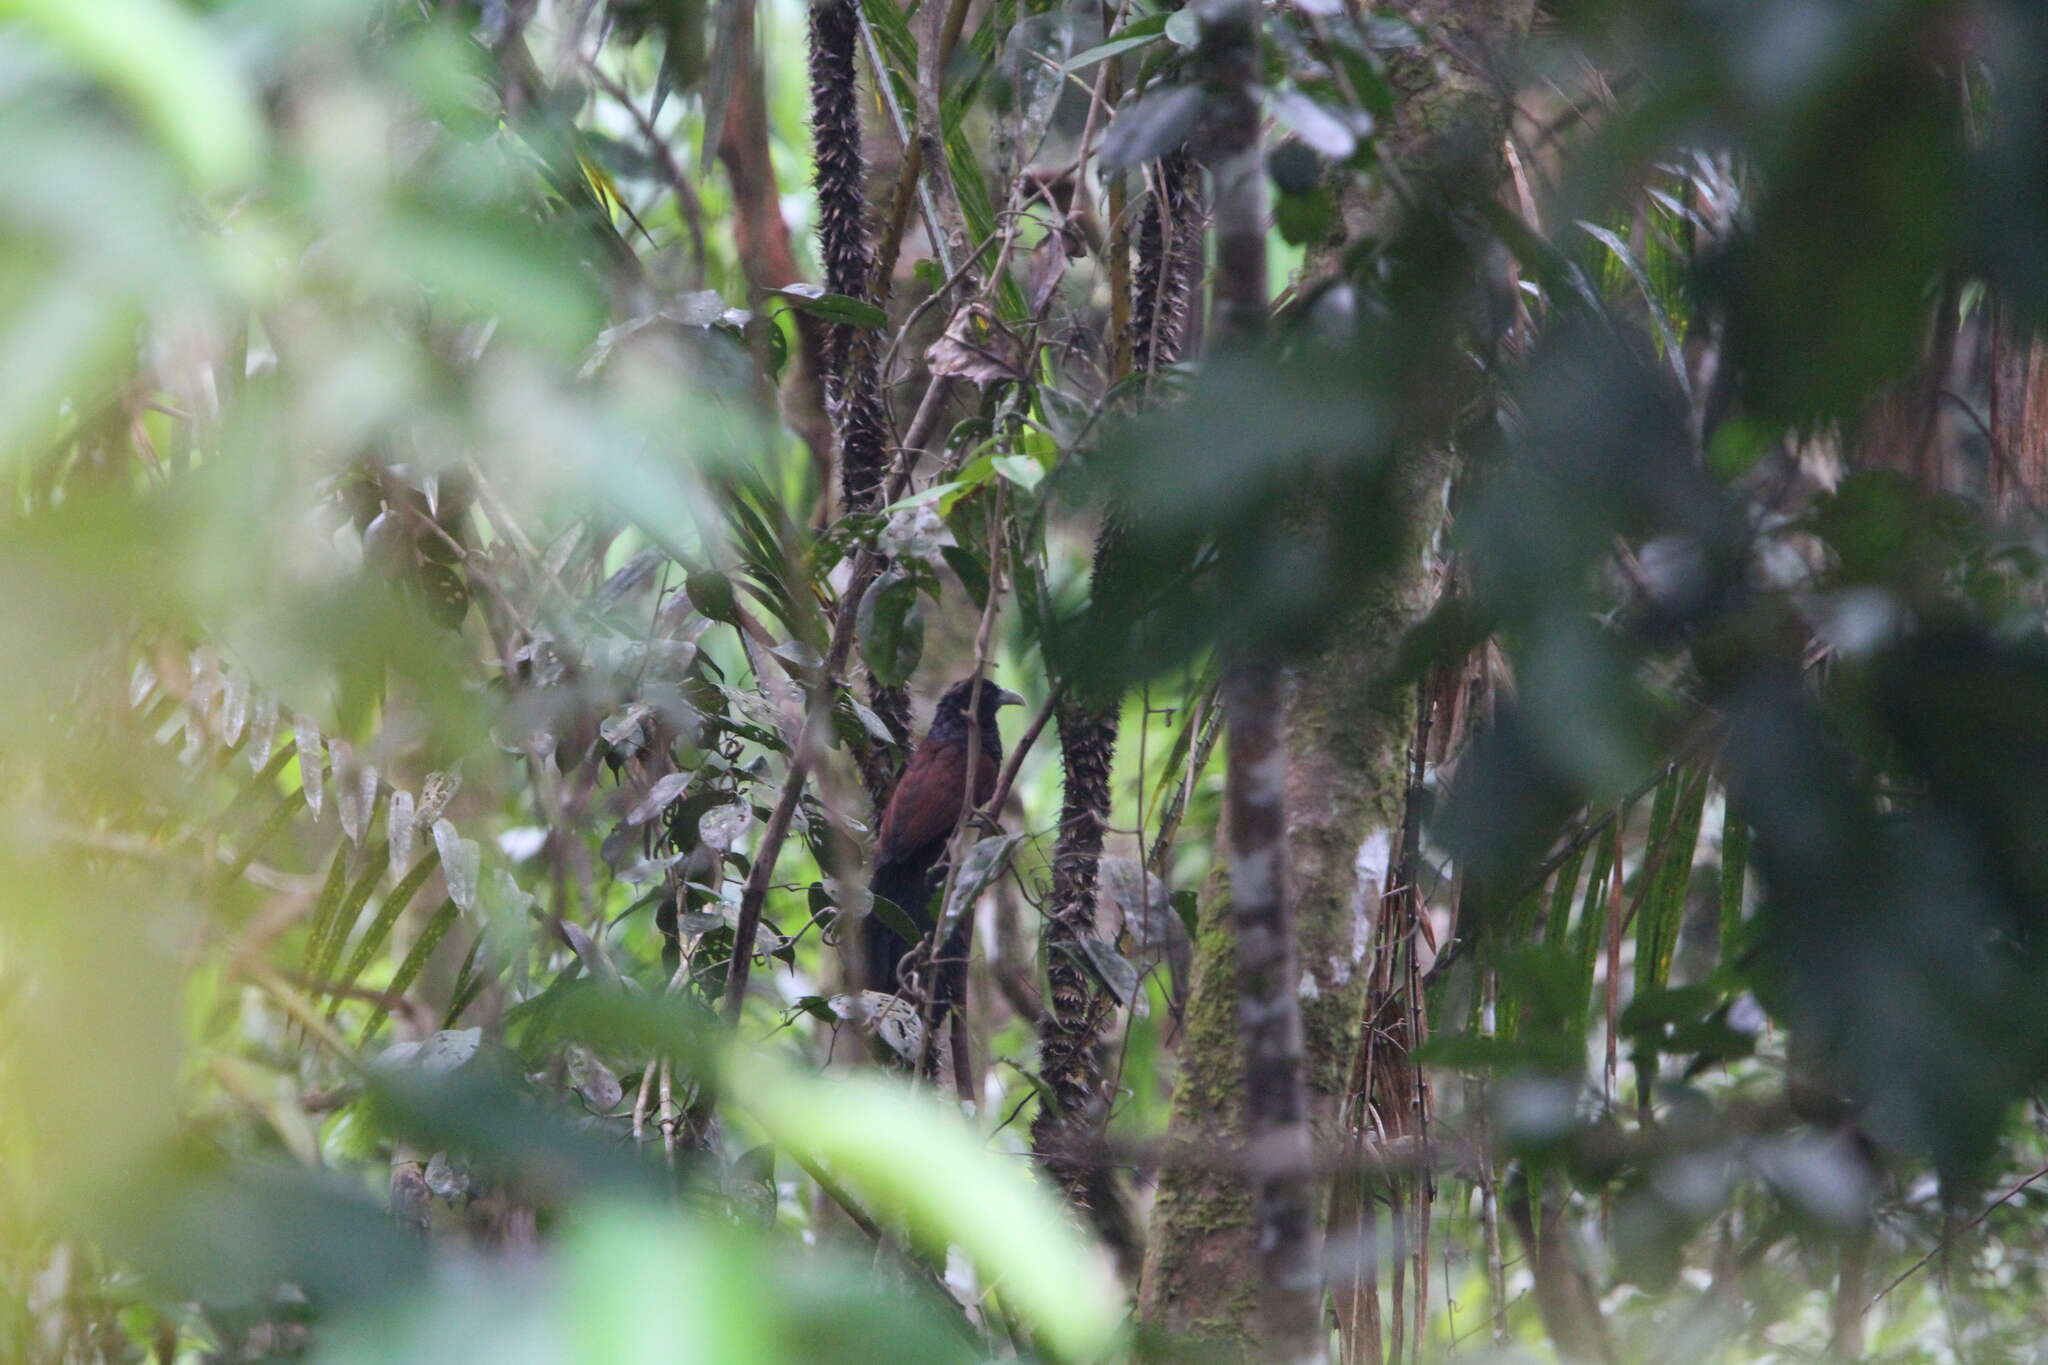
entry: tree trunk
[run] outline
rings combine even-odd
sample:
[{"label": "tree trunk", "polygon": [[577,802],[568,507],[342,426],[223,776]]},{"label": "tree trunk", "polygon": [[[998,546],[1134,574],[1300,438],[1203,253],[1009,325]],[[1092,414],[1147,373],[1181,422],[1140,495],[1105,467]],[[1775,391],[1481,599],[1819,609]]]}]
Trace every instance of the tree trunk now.
[{"label": "tree trunk", "polygon": [[[732,193],[735,250],[758,308],[762,291],[778,289],[801,280],[788,225],[782,214],[770,147],[769,124],[754,31],[752,0],[734,0],[743,6],[732,60],[736,67],[717,154],[726,170]],[[834,441],[822,385],[825,325],[812,315],[800,312],[793,315],[799,344],[786,373],[782,394],[784,417],[811,450],[821,489],[829,486],[834,466]]]},{"label": "tree trunk", "polygon": [[1992,452],[1989,479],[1995,505],[2000,514],[2011,515],[2048,506],[2048,349],[2025,322],[2014,317],[2008,304],[1994,304],[1992,325],[1991,432]]},{"label": "tree trunk", "polygon": [[[1397,567],[1368,589],[1318,657],[1284,669],[1278,682],[1285,753],[1285,826],[1300,969],[1293,993],[1300,1003],[1308,1120],[1321,1148],[1336,1149],[1369,983],[1365,966],[1389,865],[1398,851],[1415,709],[1413,689],[1372,688],[1393,662],[1403,637],[1432,602],[1437,570],[1431,551],[1442,521],[1450,452],[1424,448],[1407,453],[1396,491]],[[1252,1357],[1258,1260],[1252,1199],[1235,1168],[1245,1151],[1244,1081],[1233,1012],[1239,989],[1230,877],[1219,873],[1204,890],[1171,1131],[1154,1211],[1141,1297],[1141,1315],[1152,1323]],[[1533,0],[1423,0],[1402,9],[1424,38],[1422,46],[1395,52],[1389,75],[1403,101],[1396,125],[1381,136],[1381,155],[1415,174],[1427,165],[1439,143],[1453,135],[1500,147],[1505,107],[1492,75],[1473,63],[1495,57],[1529,25]],[[1386,236],[1396,207],[1391,195],[1357,189],[1341,204],[1345,238]],[[1322,255],[1333,263],[1345,248],[1340,241]]]},{"label": "tree trunk", "polygon": [[[1089,963],[1084,944],[1096,935],[1097,873],[1110,806],[1110,778],[1119,722],[1114,702],[1101,709],[1070,698],[1059,704],[1058,724],[1066,789],[1043,938],[1047,987],[1046,1010],[1040,1022],[1040,1073],[1054,1103],[1042,1105],[1031,1130],[1034,1154],[1070,1204],[1087,1214],[1122,1262],[1134,1253],[1129,1225],[1096,1142],[1108,1108],[1100,1046],[1115,1004]],[[1097,573],[1106,555],[1098,547]]]},{"label": "tree trunk", "polygon": [[[855,0],[820,0],[810,8],[810,66],[819,246],[828,291],[865,299],[873,263],[866,220],[867,201],[856,59],[859,18]],[[858,328],[834,323],[825,333],[822,380],[838,435],[841,496],[844,510],[865,510],[875,503],[886,475],[887,457],[884,423],[871,346]]]}]

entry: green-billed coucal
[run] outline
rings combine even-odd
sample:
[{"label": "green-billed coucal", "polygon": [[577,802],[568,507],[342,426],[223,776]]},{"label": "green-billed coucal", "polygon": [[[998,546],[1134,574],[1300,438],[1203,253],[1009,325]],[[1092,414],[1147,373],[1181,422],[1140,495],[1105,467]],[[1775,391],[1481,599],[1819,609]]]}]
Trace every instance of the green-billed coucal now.
[{"label": "green-billed coucal", "polygon": [[[928,936],[934,927],[938,909],[931,904],[944,881],[947,844],[959,822],[965,797],[970,736],[969,706],[975,683],[971,679],[951,686],[939,701],[926,737],[912,753],[882,815],[871,890],[897,905]],[[1000,707],[1023,702],[1020,697],[985,680],[981,684],[977,708],[980,755],[974,765],[974,803],[979,806],[992,796],[1004,753],[996,719]],[[865,986],[875,991],[898,993],[900,963],[913,945],[872,914],[865,920]],[[969,927],[963,916],[937,958],[932,1002],[944,1008],[964,996]]]}]

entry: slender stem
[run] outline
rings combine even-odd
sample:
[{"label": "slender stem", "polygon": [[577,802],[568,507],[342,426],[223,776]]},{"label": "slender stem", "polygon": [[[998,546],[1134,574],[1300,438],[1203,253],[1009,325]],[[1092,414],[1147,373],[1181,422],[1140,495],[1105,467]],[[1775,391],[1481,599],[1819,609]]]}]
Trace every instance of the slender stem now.
[{"label": "slender stem", "polygon": [[[846,589],[838,604],[825,660],[819,672],[785,782],[755,852],[753,864],[743,888],[722,1007],[727,1020],[736,1024],[743,1002],[761,915],[779,856],[828,726],[837,681],[850,654],[860,600],[879,569],[880,558],[872,547],[864,547],[856,556]],[[881,498],[884,505],[897,499],[908,480],[907,456],[898,460]]]},{"label": "slender stem", "polygon": [[1023,762],[1055,713],[1061,700],[1061,690],[1056,686],[1051,692],[1037,714],[1019,737],[990,797],[981,809],[983,815],[990,818],[997,817],[1006,801]]},{"label": "slender stem", "polygon": [[627,91],[594,62],[585,62],[585,71],[595,83],[625,109],[654,156],[666,183],[674,195],[690,235],[693,259],[699,278],[704,274],[707,260],[707,247],[701,202],[673,155],[666,140]]}]

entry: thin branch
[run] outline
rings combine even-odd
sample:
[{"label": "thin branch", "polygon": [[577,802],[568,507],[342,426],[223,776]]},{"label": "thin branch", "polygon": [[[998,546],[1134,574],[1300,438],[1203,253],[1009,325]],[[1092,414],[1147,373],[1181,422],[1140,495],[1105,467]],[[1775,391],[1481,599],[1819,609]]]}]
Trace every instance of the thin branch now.
[{"label": "thin branch", "polygon": [[667,141],[619,83],[602,71],[595,61],[585,62],[586,72],[598,86],[625,108],[661,168],[664,180],[674,195],[689,232],[697,275],[702,279],[707,263],[707,249],[702,207],[695,190],[675,160]]},{"label": "thin branch", "polygon": [[[871,546],[863,548],[855,558],[846,589],[838,604],[826,657],[820,669],[783,788],[764,830],[742,893],[722,1008],[728,1022],[737,1023],[745,992],[762,911],[781,850],[821,746],[819,737],[827,731],[838,679],[849,657],[860,600],[879,568],[880,557]],[[881,499],[885,505],[899,497],[908,478],[907,455],[899,459]]]},{"label": "thin branch", "polygon": [[1060,689],[1055,686],[1037,714],[1021,734],[1002,772],[989,800],[981,808],[982,815],[991,819],[999,815],[1008,798],[1012,786],[1024,761],[1055,712],[1061,699]]},{"label": "thin branch", "polygon": [[1983,1223],[1995,1210],[2011,1201],[2035,1183],[2048,1177],[2048,1166],[2043,1166],[2017,1182],[1967,1222],[1945,1234],[1936,1245],[1893,1279],[1870,1300],[1865,1311],[1873,1309],[1886,1297],[1950,1246],[1957,1237]]}]

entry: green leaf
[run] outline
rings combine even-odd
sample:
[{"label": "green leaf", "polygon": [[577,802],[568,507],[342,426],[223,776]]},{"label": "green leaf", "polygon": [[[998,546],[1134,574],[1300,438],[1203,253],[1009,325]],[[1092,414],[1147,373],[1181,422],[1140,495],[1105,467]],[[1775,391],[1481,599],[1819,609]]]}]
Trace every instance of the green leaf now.
[{"label": "green leaf", "polygon": [[708,618],[727,624],[737,624],[739,617],[734,591],[730,578],[722,572],[707,570],[689,572],[685,580],[684,591],[692,606]]},{"label": "green leaf", "polygon": [[1608,249],[1640,291],[1679,391],[1689,397],[1691,390],[1690,373],[1672,320],[1643,266],[1625,242],[1614,232],[1595,223],[1581,220],[1577,226]]},{"label": "green leaf", "polygon": [[279,743],[264,766],[237,793],[214,823],[215,829],[224,829],[231,826],[248,806],[254,803],[263,792],[275,793],[276,783],[284,767],[296,756],[291,745]]},{"label": "green leaf", "polygon": [[344,994],[352,988],[376,951],[381,947],[400,915],[440,863],[439,850],[429,850],[414,866],[383,901],[378,913],[354,949],[341,975],[332,985],[333,997],[329,1006],[328,1017],[333,1018],[340,1008]]},{"label": "green leaf", "polygon": [[1554,877],[1552,895],[1546,916],[1544,939],[1546,945],[1560,946],[1565,943],[1574,895],[1587,850],[1582,844],[1570,856]]},{"label": "green leaf", "polygon": [[979,840],[967,851],[953,880],[952,893],[946,905],[940,928],[941,938],[967,913],[985,888],[1000,877],[1007,866],[1013,850],[1027,835],[994,835]]},{"label": "green leaf", "polygon": [[879,329],[888,327],[889,317],[884,310],[871,303],[846,295],[827,292],[821,286],[798,282],[769,292],[787,299],[798,309],[833,322],[850,326]]},{"label": "green leaf", "polygon": [[1182,142],[1200,114],[1207,97],[1201,87],[1189,85],[1160,86],[1144,95],[1136,104],[1118,114],[1103,137],[1099,154],[1100,165],[1111,170],[1130,168],[1155,159],[1173,150]]},{"label": "green leaf", "polygon": [[369,849],[362,870],[344,898],[334,919],[332,932],[322,945],[321,957],[312,967],[313,990],[330,975],[347,940],[350,929],[354,926],[376,885],[383,877],[389,861],[389,843],[380,841]]},{"label": "green leaf", "polygon": [[1111,1348],[1121,1312],[1100,1277],[1078,1272],[1092,1255],[1064,1214],[1033,1181],[1026,1168],[988,1152],[981,1137],[924,1092],[868,1074],[813,1078],[764,1053],[734,1053],[726,1060],[724,1092],[776,1145],[810,1169],[826,1169],[878,1214],[901,1217],[932,1244],[958,1246],[978,1270],[981,1283],[992,1288],[1032,1329],[1047,1354],[1066,1359],[1095,1359]]},{"label": "green leaf", "polygon": [[711,51],[703,69],[708,78],[702,94],[702,124],[698,164],[706,176],[715,164],[723,132],[735,72],[740,64],[738,49],[743,32],[741,20],[751,22],[753,10],[733,0],[716,5]]},{"label": "green leaf", "polygon": [[316,903],[302,965],[303,973],[310,978],[316,976],[319,964],[327,955],[326,943],[340,931],[336,924],[347,889],[346,877],[348,857],[352,847],[344,840],[336,850],[324,885]]},{"label": "green leaf", "polygon": [[924,645],[924,613],[916,582],[899,566],[894,566],[870,587],[859,606],[856,623],[862,652],[875,679],[885,686],[900,686],[907,681],[915,669]]},{"label": "green leaf", "polygon": [[138,112],[202,187],[216,190],[252,175],[265,152],[265,131],[254,90],[200,25],[171,0],[0,0],[0,19],[17,21],[70,61],[121,94]]},{"label": "green leaf", "polygon": [[1685,786],[1671,816],[1669,835],[1660,851],[1652,888],[1644,905],[1645,924],[1653,929],[1647,963],[1639,940],[1637,966],[1638,990],[1646,984],[1662,987],[1668,979],[1690,884],[1691,870],[1701,824],[1703,808],[1710,780],[1705,770]]},{"label": "green leaf", "polygon": [[1277,197],[1274,208],[1276,225],[1285,241],[1293,245],[1312,245],[1327,239],[1336,220],[1336,205],[1334,196],[1328,188],[1320,186],[1305,194],[1282,194]]},{"label": "green leaf", "polygon": [[1080,940],[1078,945],[1088,966],[1110,992],[1119,1006],[1128,1006],[1138,989],[1139,977],[1137,969],[1108,943],[1091,935]]},{"label": "green leaf", "polygon": [[1658,892],[1664,861],[1664,851],[1670,838],[1673,815],[1685,778],[1683,769],[1674,768],[1660,780],[1654,794],[1645,844],[1646,853],[1634,899],[1634,924],[1636,933],[1635,988],[1641,992],[1655,982],[1654,965],[1657,957],[1658,919],[1664,905]]},{"label": "green leaf", "polygon": [[306,803],[304,787],[294,789],[281,800],[261,827],[251,834],[247,842],[221,875],[220,884],[225,887],[240,879],[262,848],[289,824]]},{"label": "green leaf", "polygon": [[872,900],[871,913],[886,926],[905,940],[913,943],[923,938],[926,931],[916,923],[907,911],[888,898],[876,894]]},{"label": "green leaf", "polygon": [[981,557],[971,550],[959,545],[941,546],[941,555],[954,572],[977,610],[985,606],[989,583],[987,566]]},{"label": "green leaf", "polygon": [[1464,1070],[1509,1072],[1529,1069],[1568,1072],[1579,1065],[1578,1040],[1555,1034],[1538,1034],[1527,1039],[1511,1040],[1469,1032],[1434,1036],[1414,1051],[1414,1059],[1418,1064]]},{"label": "green leaf", "polygon": [[497,974],[495,968],[480,972],[476,970],[488,934],[480,931],[473,940],[458,971],[450,1002],[441,1024],[442,1030],[451,1030],[482,989]]},{"label": "green leaf", "polygon": [[1271,92],[1270,101],[1276,117],[1314,151],[1332,162],[1345,162],[1357,150],[1358,133],[1342,114],[1328,109],[1298,90],[1282,89]]},{"label": "green leaf", "polygon": [[[446,899],[427,923],[395,974],[385,994],[392,998],[401,997],[410,988],[441,941],[460,915],[459,907],[453,899]],[[378,1031],[388,1014],[384,1010],[373,1014],[358,1043],[366,1043]]]},{"label": "green leaf", "polygon": [[1020,455],[996,456],[993,461],[994,468],[1002,477],[1027,491],[1035,490],[1045,477],[1044,467],[1033,457]]},{"label": "green leaf", "polygon": [[1626,1036],[1661,1030],[1666,1027],[1703,1018],[1720,1003],[1721,993],[1716,986],[1700,984],[1674,988],[1650,988],[1636,995],[1624,1009],[1618,1021],[1618,1028]]},{"label": "green leaf", "polygon": [[934,484],[901,499],[880,510],[885,514],[916,507],[939,501],[951,493],[969,486],[957,479]]},{"label": "green leaf", "polygon": [[861,0],[862,11],[869,20],[885,59],[893,74],[908,82],[914,81],[917,68],[917,42],[911,31],[902,8],[892,0]]},{"label": "green leaf", "polygon": [[1108,41],[1073,56],[1062,65],[1062,74],[1072,74],[1106,59],[1155,41],[1169,30],[1171,16],[1160,14],[1145,17],[1127,25]]},{"label": "green leaf", "polygon": [[1572,1032],[1583,1037],[1591,1016],[1597,965],[1606,941],[1606,926],[1612,867],[1612,841],[1604,831],[1593,839],[1592,858],[1581,903],[1577,946],[1579,1007]]}]

